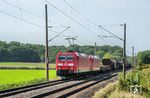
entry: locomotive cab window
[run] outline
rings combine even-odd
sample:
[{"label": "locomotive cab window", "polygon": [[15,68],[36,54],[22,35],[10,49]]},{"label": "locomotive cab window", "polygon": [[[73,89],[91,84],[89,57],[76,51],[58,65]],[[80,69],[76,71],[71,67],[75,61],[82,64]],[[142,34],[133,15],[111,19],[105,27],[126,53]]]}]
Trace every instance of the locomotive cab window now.
[{"label": "locomotive cab window", "polygon": [[73,56],[67,56],[67,60],[73,60],[74,59]]},{"label": "locomotive cab window", "polygon": [[66,60],[66,56],[59,56],[58,59],[59,61],[63,61]]}]

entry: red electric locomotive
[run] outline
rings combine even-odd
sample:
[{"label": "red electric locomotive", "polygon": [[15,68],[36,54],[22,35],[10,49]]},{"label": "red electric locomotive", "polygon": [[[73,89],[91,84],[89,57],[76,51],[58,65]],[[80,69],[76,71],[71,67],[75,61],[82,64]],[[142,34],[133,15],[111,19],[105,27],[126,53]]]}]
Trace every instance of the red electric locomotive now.
[{"label": "red electric locomotive", "polygon": [[87,55],[82,53],[72,52],[59,52],[56,57],[56,67],[57,75],[60,76],[65,76],[76,75],[84,73],[87,73],[95,71],[99,71],[100,69],[100,59],[98,57],[94,56]]}]

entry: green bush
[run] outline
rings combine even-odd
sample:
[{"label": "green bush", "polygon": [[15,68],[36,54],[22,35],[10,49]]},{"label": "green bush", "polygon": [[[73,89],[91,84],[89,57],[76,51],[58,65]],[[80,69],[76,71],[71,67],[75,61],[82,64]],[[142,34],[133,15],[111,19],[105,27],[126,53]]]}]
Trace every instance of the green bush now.
[{"label": "green bush", "polygon": [[118,78],[119,82],[119,86],[118,84],[120,90],[122,90],[129,91],[130,89],[130,85],[140,85],[140,81],[139,72],[131,72],[127,74],[125,78],[125,79],[124,81],[123,74],[124,73],[119,73]]}]

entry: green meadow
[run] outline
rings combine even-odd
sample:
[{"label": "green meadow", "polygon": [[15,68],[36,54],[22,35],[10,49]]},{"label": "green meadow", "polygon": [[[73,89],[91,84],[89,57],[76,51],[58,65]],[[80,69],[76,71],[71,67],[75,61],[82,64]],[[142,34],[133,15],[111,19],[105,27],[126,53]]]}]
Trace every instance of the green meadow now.
[{"label": "green meadow", "polygon": [[[46,71],[44,70],[40,70],[32,69],[34,70],[30,69],[31,70],[27,69],[20,69],[21,68],[23,67],[27,67],[36,68],[36,67],[45,68],[45,64],[43,63],[30,63],[14,62],[0,62],[0,68],[3,66],[3,67],[7,67],[7,69],[0,69],[0,89],[1,90],[7,89],[14,88],[22,86],[30,85],[32,84],[44,82],[46,81],[45,76],[46,78]],[[49,70],[49,79],[51,80],[55,80],[59,78],[56,75],[56,70]],[[50,64],[50,68],[55,68],[55,64]],[[8,69],[11,67],[19,67],[19,68],[19,69]]]},{"label": "green meadow", "polygon": [[[0,70],[0,90],[5,89],[16,88],[14,87],[24,86],[26,85],[38,83],[46,81],[45,78],[45,70]],[[54,70],[49,70],[49,79],[52,80],[58,79],[56,75],[56,71]]]},{"label": "green meadow", "polygon": [[[38,63],[24,62],[0,62],[0,68],[5,67],[9,69],[10,68],[21,68],[25,67],[28,68],[45,68],[45,63]],[[49,64],[50,69],[51,68],[55,68],[55,64]]]}]

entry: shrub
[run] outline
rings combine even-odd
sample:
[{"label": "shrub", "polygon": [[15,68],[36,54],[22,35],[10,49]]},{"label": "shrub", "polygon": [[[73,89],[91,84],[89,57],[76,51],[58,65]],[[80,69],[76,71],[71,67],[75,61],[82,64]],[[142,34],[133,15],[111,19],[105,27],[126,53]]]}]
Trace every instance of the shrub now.
[{"label": "shrub", "polygon": [[125,80],[123,78],[123,73],[119,73],[118,78],[119,83],[118,88],[121,90],[129,91],[130,89],[130,85],[140,85],[139,71],[138,73],[136,72],[131,72],[127,74]]}]

